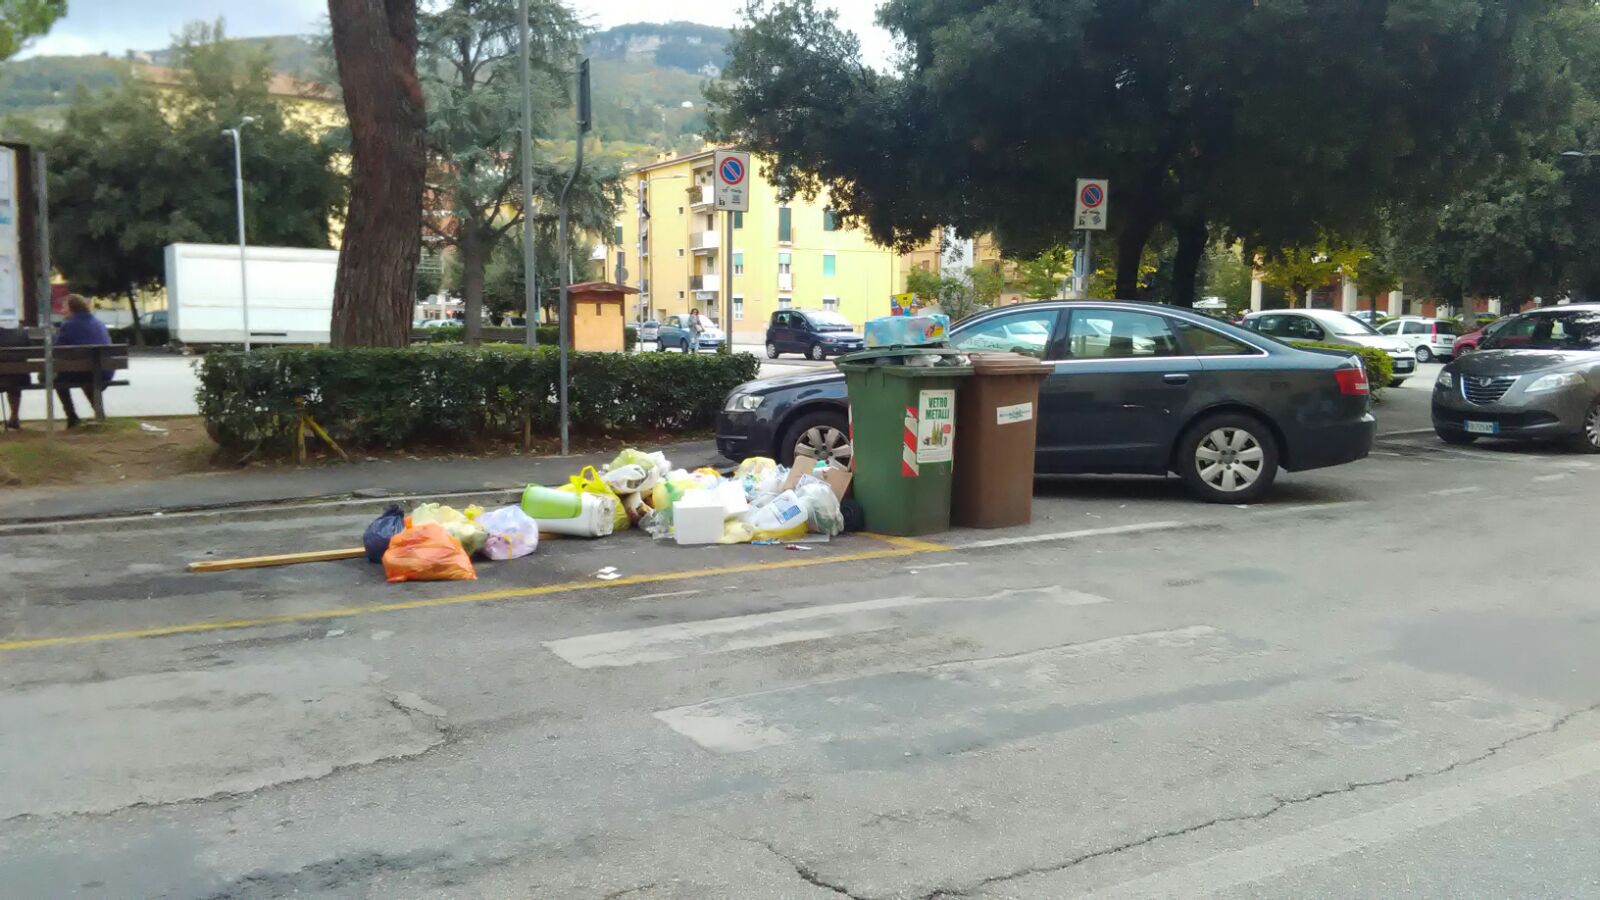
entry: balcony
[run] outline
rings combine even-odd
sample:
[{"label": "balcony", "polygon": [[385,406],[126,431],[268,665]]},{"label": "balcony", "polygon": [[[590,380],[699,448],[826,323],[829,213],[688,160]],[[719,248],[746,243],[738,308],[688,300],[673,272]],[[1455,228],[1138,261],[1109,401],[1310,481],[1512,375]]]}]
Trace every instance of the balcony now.
[{"label": "balcony", "polygon": [[716,251],[720,246],[720,234],[714,230],[693,232],[690,236],[690,249],[697,254],[705,254]]},{"label": "balcony", "polygon": [[691,207],[697,209],[715,204],[715,191],[712,185],[696,185],[688,188],[688,195]]},{"label": "balcony", "polygon": [[794,281],[792,273],[779,273],[777,276],[778,284],[777,289],[780,291],[791,291],[794,289],[793,285]]},{"label": "balcony", "polygon": [[721,286],[721,274],[712,274],[690,276],[690,290],[700,293],[715,293],[719,291]]}]

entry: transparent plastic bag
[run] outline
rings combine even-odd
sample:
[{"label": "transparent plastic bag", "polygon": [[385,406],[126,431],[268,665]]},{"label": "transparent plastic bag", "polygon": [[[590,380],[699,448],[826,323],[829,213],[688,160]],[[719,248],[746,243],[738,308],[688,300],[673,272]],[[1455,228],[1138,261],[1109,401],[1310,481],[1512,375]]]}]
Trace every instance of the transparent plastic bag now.
[{"label": "transparent plastic bag", "polygon": [[409,519],[413,527],[431,523],[441,525],[447,533],[458,541],[469,556],[482,549],[487,538],[487,533],[482,526],[468,518],[465,514],[451,507],[436,503],[427,503],[416,508]]},{"label": "transparent plastic bag", "polygon": [[539,524],[518,506],[513,505],[499,508],[481,514],[476,521],[489,533],[484,548],[484,555],[491,560],[507,560],[519,558],[533,553],[538,546]]}]

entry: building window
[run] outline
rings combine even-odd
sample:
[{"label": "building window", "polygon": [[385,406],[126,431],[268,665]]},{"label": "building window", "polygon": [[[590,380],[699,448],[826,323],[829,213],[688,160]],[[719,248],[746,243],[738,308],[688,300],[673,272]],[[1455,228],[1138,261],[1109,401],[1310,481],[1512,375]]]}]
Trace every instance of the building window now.
[{"label": "building window", "polygon": [[733,211],[733,226],[735,230],[744,229],[744,212],[740,211]]},{"label": "building window", "polygon": [[684,212],[684,207],[681,206],[677,208],[677,214],[681,216]]},{"label": "building window", "polygon": [[736,320],[742,320],[744,317],[744,297],[736,295],[733,298],[733,318]]},{"label": "building window", "polygon": [[786,274],[792,273],[792,257],[791,253],[781,251],[778,255],[778,271],[779,275]]},{"label": "building window", "polygon": [[839,230],[839,223],[837,215],[832,209],[825,209],[823,212],[823,230],[826,232],[833,232]]},{"label": "building window", "polygon": [[822,260],[822,274],[825,276],[832,276],[836,275],[836,254],[828,253],[823,255]]},{"label": "building window", "polygon": [[682,258],[685,254],[685,250],[681,247],[677,249],[677,256]]},{"label": "building window", "polygon": [[742,252],[737,252],[732,254],[733,275],[744,275],[744,257]]},{"label": "building window", "polygon": [[823,309],[827,311],[838,311],[839,301],[838,297],[828,296],[822,298]]},{"label": "building window", "polygon": [[778,297],[778,308],[784,310],[792,309],[792,297]]},{"label": "building window", "polygon": [[623,226],[619,224],[614,227],[614,232],[613,245],[621,245],[623,242]]},{"label": "building window", "polygon": [[785,243],[792,242],[792,210],[788,207],[780,207],[778,211],[778,241]]},{"label": "building window", "polygon": [[677,292],[677,299],[685,299],[685,292],[681,290]]}]

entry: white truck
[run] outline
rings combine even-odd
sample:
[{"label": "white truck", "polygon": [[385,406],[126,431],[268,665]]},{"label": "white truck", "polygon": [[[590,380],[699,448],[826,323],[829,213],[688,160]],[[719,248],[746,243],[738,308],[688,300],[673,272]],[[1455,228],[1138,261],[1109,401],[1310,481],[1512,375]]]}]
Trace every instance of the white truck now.
[{"label": "white truck", "polygon": [[[330,339],[334,288],[339,251],[250,246],[246,258],[251,344],[327,344]],[[188,345],[242,344],[245,340],[239,249],[237,245],[173,244],[165,248],[168,324],[174,341]]]}]

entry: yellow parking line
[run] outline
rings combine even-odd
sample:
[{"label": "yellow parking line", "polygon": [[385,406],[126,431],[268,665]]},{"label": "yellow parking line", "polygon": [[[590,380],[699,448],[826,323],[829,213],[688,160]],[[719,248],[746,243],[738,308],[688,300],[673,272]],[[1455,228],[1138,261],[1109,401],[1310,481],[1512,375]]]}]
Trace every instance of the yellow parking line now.
[{"label": "yellow parking line", "polygon": [[889,548],[830,556],[804,557],[784,560],[621,577],[610,581],[591,580],[464,594],[455,596],[221,621],[203,622],[120,631],[0,641],[0,652],[118,641],[247,628],[523,598],[598,589],[603,589],[863,561],[895,558],[950,550],[945,546],[908,538],[862,534],[866,537],[888,544]]}]

